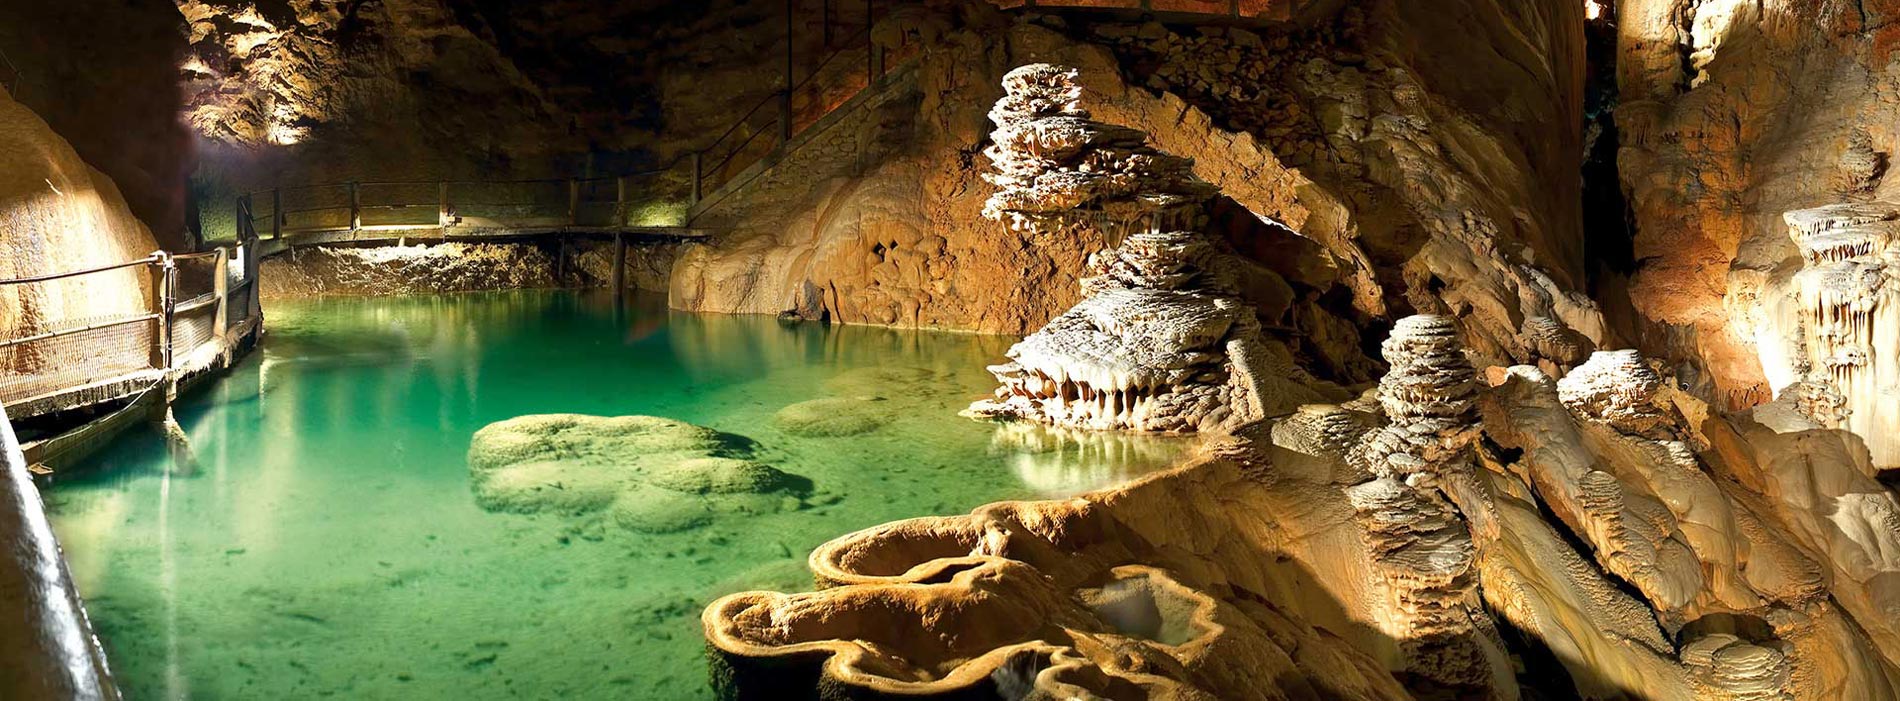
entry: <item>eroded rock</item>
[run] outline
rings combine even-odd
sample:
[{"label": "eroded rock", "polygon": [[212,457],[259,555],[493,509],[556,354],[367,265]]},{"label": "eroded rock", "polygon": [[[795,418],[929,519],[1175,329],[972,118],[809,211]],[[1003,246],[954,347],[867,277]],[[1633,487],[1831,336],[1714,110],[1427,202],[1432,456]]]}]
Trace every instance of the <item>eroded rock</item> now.
[{"label": "eroded rock", "polygon": [[989,153],[997,171],[985,177],[999,188],[984,209],[985,215],[1024,229],[1058,228],[1084,222],[1102,229],[1116,246],[1092,257],[1082,287],[1089,296],[1010,349],[1011,362],[989,368],[1001,384],[994,398],[973,403],[969,415],[1022,419],[1084,429],[1186,432],[1263,417],[1255,368],[1244,367],[1259,346],[1259,325],[1212,240],[1196,230],[1204,220],[1200,207],[1216,190],[1193,175],[1190,161],[1151,149],[1141,131],[1091,121],[1077,103],[1082,93],[1075,70],[1041,63],[1013,69],[1003,80],[1006,93],[990,114],[997,125]]}]

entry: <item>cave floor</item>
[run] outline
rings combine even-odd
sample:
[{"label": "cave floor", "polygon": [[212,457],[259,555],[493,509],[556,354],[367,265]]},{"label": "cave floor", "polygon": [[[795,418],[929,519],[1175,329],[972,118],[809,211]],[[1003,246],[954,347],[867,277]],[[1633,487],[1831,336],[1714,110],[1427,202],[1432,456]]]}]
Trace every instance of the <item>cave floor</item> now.
[{"label": "cave floor", "polygon": [[[1010,338],[855,327],[785,326],[767,317],[680,314],[642,298],[618,307],[604,293],[512,292],[402,298],[338,298],[274,304],[262,349],[209,389],[187,398],[176,413],[191,439],[191,458],[174,458],[155,431],[128,435],[47,489],[54,524],[127,698],[709,698],[698,618],[710,598],[742,589],[809,589],[804,554],[834,535],[908,516],[958,513],[993,500],[1072,494],[1166,466],[1186,447],[1182,441],[1090,439],[964,420],[954,414],[991,386],[983,367],[1001,357]],[[763,461],[813,480],[817,491],[795,509],[765,515],[729,515],[681,533],[648,534],[622,529],[602,515],[490,513],[477,507],[470,492],[466,459],[471,433],[489,423],[524,414],[557,412],[670,417],[753,438]],[[787,405],[825,395],[884,396],[891,422],[870,433],[841,437],[799,437],[778,430],[772,416]]]}]

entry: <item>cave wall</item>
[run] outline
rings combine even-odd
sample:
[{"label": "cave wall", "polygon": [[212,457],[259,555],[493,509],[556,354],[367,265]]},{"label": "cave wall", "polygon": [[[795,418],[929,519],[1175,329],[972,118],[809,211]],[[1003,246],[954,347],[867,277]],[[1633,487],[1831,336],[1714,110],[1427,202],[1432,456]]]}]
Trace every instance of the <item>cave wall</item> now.
[{"label": "cave wall", "polygon": [[1784,212],[1835,203],[1893,199],[1900,185],[1886,176],[1887,157],[1900,137],[1900,73],[1892,63],[1900,5],[1879,1],[1620,0],[1617,6],[1619,104],[1614,119],[1621,135],[1620,170],[1636,224],[1635,255],[1638,265],[1628,287],[1633,306],[1656,333],[1644,335],[1650,351],[1697,366],[1702,371],[1688,381],[1730,409],[1766,402],[1772,390],[1762,364],[1763,344],[1782,341],[1758,335],[1775,300],[1788,292],[1785,279],[1800,268],[1799,255],[1781,218]]},{"label": "cave wall", "polygon": [[[35,113],[0,90],[0,161],[8,165],[0,170],[0,280],[30,277],[112,265],[145,257],[159,246],[110,178],[84,161],[76,150]],[[137,267],[74,278],[0,287],[0,338],[19,338],[97,318],[144,312],[150,309],[150,282],[148,269]],[[74,358],[45,357],[43,345],[27,344],[0,353],[0,371],[34,372]]]},{"label": "cave wall", "polygon": [[[176,67],[186,48],[178,13],[168,0],[61,0],[57,2],[24,1],[0,3],[0,51],[21,73],[15,98],[40,115],[82,158],[116,182],[130,208],[168,249],[179,250],[190,244],[185,234],[195,216],[190,207],[186,179],[196,161],[193,136],[180,118],[183,97],[177,85]],[[0,65],[0,81],[10,78],[11,70]]]},{"label": "cave wall", "polygon": [[835,45],[865,24],[863,6],[845,2],[822,13],[818,2],[798,3],[787,39],[787,4],[726,0],[690,5],[654,1],[505,3],[486,0],[389,0],[352,4],[319,0],[177,0],[177,20],[189,42],[179,70],[187,122],[200,134],[205,155],[193,183],[212,236],[229,236],[233,202],[241,192],[351,181],[495,180],[624,174],[683,164],[683,155],[714,140],[747,109],[778,90],[788,50],[801,77],[828,53],[827,36]]},{"label": "cave wall", "polygon": [[976,216],[990,189],[976,177],[985,169],[983,106],[995,100],[1002,71],[1042,60],[1080,68],[1094,117],[1145,130],[1162,151],[1196,158],[1195,174],[1217,186],[1253,223],[1227,235],[1231,243],[1282,275],[1299,293],[1283,320],[1325,346],[1360,347],[1359,330],[1414,310],[1446,311],[1466,319],[1476,353],[1493,362],[1535,358],[1543,327],[1591,346],[1605,335],[1599,311],[1583,293],[1579,170],[1582,150],[1583,10],[1566,2],[1502,3],[1474,0],[1447,7],[1377,2],[1295,24],[1247,31],[1114,23],[1079,25],[968,10],[949,23],[959,28],[926,48],[898,108],[876,118],[887,137],[833,147],[830,158],[781,165],[776,180],[747,187],[717,218],[731,230],[713,245],[686,251],[674,271],[674,305],[690,310],[764,313],[821,311],[834,320],[1013,333],[1035,327],[1074,301],[1074,279],[1087,254],[1102,247],[1090,234],[1034,242]]}]

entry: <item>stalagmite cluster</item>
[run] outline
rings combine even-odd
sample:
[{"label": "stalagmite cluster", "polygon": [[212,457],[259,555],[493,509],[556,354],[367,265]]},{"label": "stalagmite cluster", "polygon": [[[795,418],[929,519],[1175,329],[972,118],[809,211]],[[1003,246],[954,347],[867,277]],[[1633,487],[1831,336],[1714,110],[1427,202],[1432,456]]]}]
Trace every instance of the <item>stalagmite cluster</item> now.
[{"label": "stalagmite cluster", "polygon": [[1350,460],[1375,478],[1346,490],[1358,514],[1375,567],[1389,589],[1389,610],[1378,616],[1385,630],[1401,643],[1409,672],[1441,684],[1464,687],[1488,687],[1495,671],[1487,658],[1502,658],[1476,597],[1475,552],[1470,524],[1440,485],[1469,481],[1469,446],[1477,434],[1474,369],[1464,355],[1455,324],[1448,317],[1424,315],[1401,319],[1382,348],[1390,369],[1380,382],[1376,396],[1387,423],[1367,433],[1349,451]]},{"label": "stalagmite cluster", "polygon": [[[821,674],[849,685],[897,690],[902,670],[925,685],[906,689],[954,695],[970,688],[972,664],[993,674],[1010,654],[1037,655],[1132,680],[1110,649],[1129,651],[1170,670],[1148,690],[1149,698],[1254,698],[1262,691],[1198,672],[1223,657],[1238,664],[1246,622],[1230,618],[1231,649],[1169,663],[1135,647],[1094,643],[1120,620],[1103,608],[1058,613],[1047,591],[1017,591],[1006,563],[1026,563],[1060,585],[1083,569],[1141,567],[1216,600],[1220,591],[1245,591],[1345,640],[1377,661],[1412,692],[1514,700],[1549,685],[1572,685],[1583,698],[1782,700],[1897,697],[1900,677],[1894,662],[1900,590],[1900,504],[1854,460],[1848,433],[1823,429],[1809,414],[1838,417],[1839,397],[1803,384],[1748,416],[1713,415],[1668,385],[1651,361],[1632,351],[1597,351],[1558,380],[1534,366],[1489,369],[1480,383],[1450,316],[1415,316],[1400,320],[1382,347],[1390,368],[1375,390],[1343,404],[1316,404],[1212,438],[1201,461],[1125,486],[1070,500],[988,506],[971,520],[919,519],[846,536],[813,555],[825,592],[787,596],[737,594],[707,612],[708,633],[740,688],[773,688],[783,661],[824,650],[831,655]],[[874,632],[908,624],[918,605],[951,612],[970,606],[1021,607],[1026,627],[968,649],[898,651]],[[1567,678],[1522,669],[1532,651],[1563,667]],[[969,622],[924,615],[950,641],[974,640],[953,630]],[[1064,599],[1087,608],[1109,596],[1087,586]],[[850,612],[816,627],[819,612]],[[1062,690],[1051,677],[1035,688]],[[767,624],[795,620],[794,631]],[[995,567],[992,579],[968,574]]]},{"label": "stalagmite cluster", "polygon": [[1146,146],[1147,136],[1140,130],[1094,121],[1080,105],[1082,90],[1075,69],[1047,64],[1029,64],[1010,71],[1003,79],[1005,93],[988,114],[997,127],[990,133],[993,144],[985,150],[994,170],[983,177],[997,188],[984,207],[984,216],[1020,227],[1067,219],[1084,209],[1099,212],[1124,221],[1165,212],[1176,207],[1197,205],[1215,193],[1214,187],[1194,177],[1190,161],[1156,151]]},{"label": "stalagmite cluster", "polygon": [[1250,354],[1260,329],[1251,309],[1242,302],[1222,252],[1199,230],[1202,204],[1214,194],[1214,187],[1193,177],[1190,161],[1148,148],[1142,131],[1092,121],[1079,105],[1081,94],[1075,70],[1035,63],[1011,71],[1003,81],[1006,94],[989,114],[996,125],[988,152],[997,172],[986,176],[998,189],[985,206],[985,215],[1020,228],[1055,231],[1076,225],[1105,227],[1114,248],[1093,255],[1081,286],[1089,296],[1008,351],[1011,362],[989,368],[1001,384],[994,398],[976,402],[967,413],[981,417],[1019,418],[1084,429],[1183,432],[1259,418],[1256,388],[1236,362]]}]

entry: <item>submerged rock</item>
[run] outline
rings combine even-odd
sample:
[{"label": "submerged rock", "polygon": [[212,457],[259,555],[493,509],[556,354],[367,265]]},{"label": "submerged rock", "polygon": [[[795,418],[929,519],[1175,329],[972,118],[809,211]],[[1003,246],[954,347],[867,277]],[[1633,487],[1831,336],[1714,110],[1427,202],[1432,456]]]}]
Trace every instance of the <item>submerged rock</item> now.
[{"label": "submerged rock", "polygon": [[831,394],[843,397],[877,397],[881,398],[910,397],[941,390],[944,386],[943,380],[938,372],[926,368],[908,367],[864,367],[838,373],[826,381],[824,387]]},{"label": "submerged rock", "polygon": [[864,434],[879,429],[892,419],[891,409],[878,400],[855,397],[827,397],[788,405],[775,414],[774,423],[784,432],[792,435],[810,437],[834,437]]},{"label": "submerged rock", "polygon": [[674,532],[707,525],[720,513],[760,514],[779,511],[812,491],[811,481],[752,460],[754,443],[744,437],[662,417],[642,416],[601,417],[575,414],[526,415],[488,425],[474,434],[468,455],[471,483],[477,503],[487,510],[501,512],[583,514],[607,510],[616,524],[642,532]]}]

